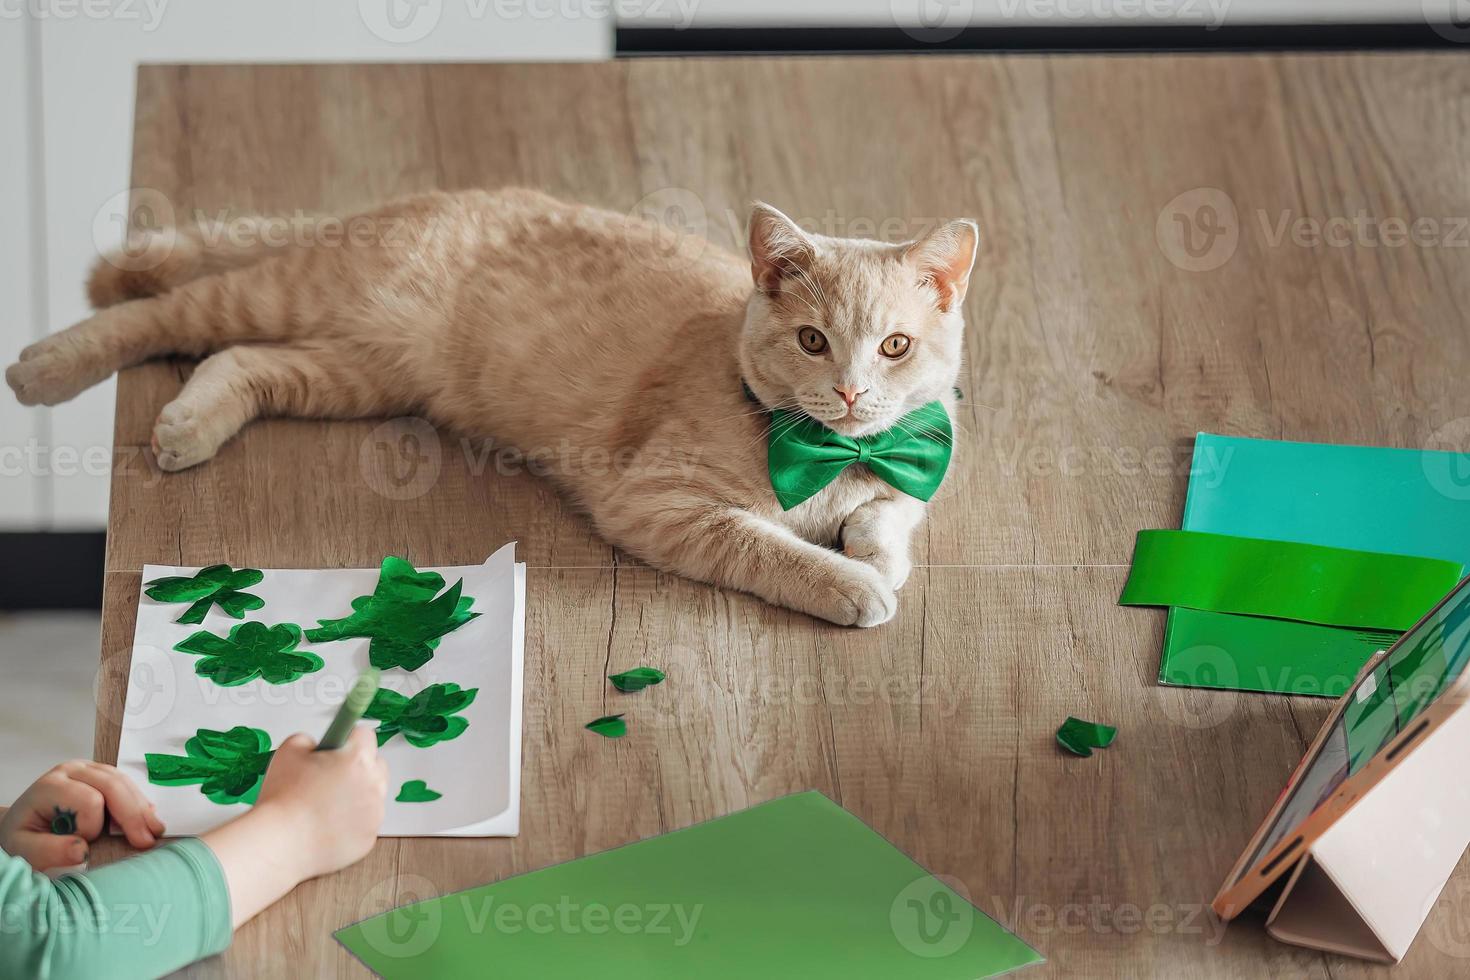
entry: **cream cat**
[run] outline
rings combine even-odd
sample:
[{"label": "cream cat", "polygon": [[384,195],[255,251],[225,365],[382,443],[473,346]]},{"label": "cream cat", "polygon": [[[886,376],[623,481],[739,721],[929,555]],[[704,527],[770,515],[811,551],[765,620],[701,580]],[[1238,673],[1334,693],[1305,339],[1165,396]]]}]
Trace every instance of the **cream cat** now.
[{"label": "cream cat", "polygon": [[938,400],[950,411],[961,357],[964,297],[978,242],[974,223],[956,220],[905,246],[808,234],[774,208],[755,205],[749,225],[749,262],[689,236],[670,249],[667,231],[640,220],[518,189],[415,196],[361,216],[346,225],[379,232],[311,246],[239,247],[193,230],[157,232],[97,267],[89,286],[97,314],[24,350],[5,377],[25,405],[61,403],[125,366],[170,353],[204,358],[182,391],[159,415],[152,440],[161,467],[176,471],[206,461],[251,418],[272,415],[332,418],[417,414],[464,432],[490,435],[527,452],[550,448],[612,460],[611,474],[581,465],[552,475],[608,541],[656,567],[756,596],[840,624],[872,626],[889,620],[910,567],[909,538],[926,507],[855,464],[804,504],[781,510],[766,467],[767,408],[796,408],[846,436],[878,433],[918,406]]}]

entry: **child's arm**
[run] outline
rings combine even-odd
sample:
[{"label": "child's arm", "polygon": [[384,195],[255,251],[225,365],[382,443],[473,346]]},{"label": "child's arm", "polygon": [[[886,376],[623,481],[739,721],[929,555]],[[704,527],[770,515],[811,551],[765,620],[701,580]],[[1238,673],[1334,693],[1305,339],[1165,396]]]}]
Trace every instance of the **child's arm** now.
[{"label": "child's arm", "polygon": [[[47,774],[0,821],[0,964],[0,977],[155,977],[227,948],[232,930],[306,879],[351,864],[370,851],[382,819],[387,785],[386,765],[378,758],[372,730],[363,726],[344,749],[314,754],[312,740],[302,735],[287,740],[275,754],[255,808],[200,839],[184,839],[106,867],[52,881],[15,855],[27,856],[40,868],[73,863],[85,856],[85,838],[94,838],[102,831],[103,807],[124,825],[115,812],[149,814],[139,792],[117,771],[80,762],[57,768],[89,767],[82,777],[100,782],[97,800]],[[53,812],[63,794],[77,812],[79,834],[73,840],[52,834],[43,817]]]}]

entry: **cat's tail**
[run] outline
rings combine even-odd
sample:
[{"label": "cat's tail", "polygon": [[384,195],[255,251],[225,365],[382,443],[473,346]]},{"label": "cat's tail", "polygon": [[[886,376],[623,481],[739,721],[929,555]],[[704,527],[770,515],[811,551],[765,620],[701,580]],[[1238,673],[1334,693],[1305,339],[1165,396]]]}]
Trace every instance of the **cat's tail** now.
[{"label": "cat's tail", "polygon": [[94,309],[102,309],[125,301],[152,297],[179,287],[201,277],[247,266],[291,248],[295,244],[284,230],[289,227],[282,220],[263,216],[236,216],[229,220],[134,232],[129,235],[126,244],[103,255],[93,267],[85,289]]}]

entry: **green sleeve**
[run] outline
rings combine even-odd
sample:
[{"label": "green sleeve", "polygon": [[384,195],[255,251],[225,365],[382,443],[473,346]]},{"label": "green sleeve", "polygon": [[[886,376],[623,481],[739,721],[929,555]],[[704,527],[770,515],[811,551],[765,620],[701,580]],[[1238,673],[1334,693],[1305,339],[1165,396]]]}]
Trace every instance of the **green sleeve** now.
[{"label": "green sleeve", "polygon": [[158,977],[227,948],[231,938],[231,913],[225,874],[211,850],[197,839],[181,839],[152,851],[93,870],[52,879],[31,869],[23,859],[0,853],[0,977],[27,977],[43,980],[106,977],[121,980]]}]

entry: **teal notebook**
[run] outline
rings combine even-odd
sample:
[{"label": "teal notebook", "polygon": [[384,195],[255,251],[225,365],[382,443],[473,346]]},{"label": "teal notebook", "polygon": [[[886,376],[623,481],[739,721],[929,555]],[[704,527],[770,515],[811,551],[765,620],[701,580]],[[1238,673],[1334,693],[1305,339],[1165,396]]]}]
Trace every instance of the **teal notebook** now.
[{"label": "teal notebook", "polygon": [[[1249,439],[1200,433],[1196,440],[1182,529],[1448,560],[1470,566],[1470,454]],[[1390,645],[1399,634],[1176,608],[1168,616],[1159,679],[1164,684],[1340,697],[1370,655]]]},{"label": "teal notebook", "polygon": [[599,980],[793,977],[838,980],[974,980],[1042,961],[1038,954],[821,793],[809,792],[786,797],[689,828],[481,887],[405,906],[342,929],[335,936],[370,969],[386,978],[595,978]]}]

